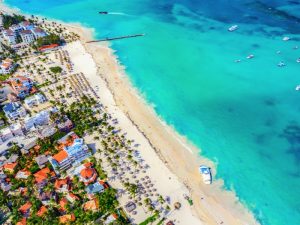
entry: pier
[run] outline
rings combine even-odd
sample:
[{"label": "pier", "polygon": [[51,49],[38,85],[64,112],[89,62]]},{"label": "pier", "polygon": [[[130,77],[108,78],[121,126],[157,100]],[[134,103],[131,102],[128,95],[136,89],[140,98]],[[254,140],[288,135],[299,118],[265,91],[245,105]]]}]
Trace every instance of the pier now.
[{"label": "pier", "polygon": [[85,43],[93,43],[97,42],[110,41],[122,39],[133,38],[145,36],[145,34],[136,34],[132,35],[130,35],[115,37],[102,39],[96,40],[88,41]]}]

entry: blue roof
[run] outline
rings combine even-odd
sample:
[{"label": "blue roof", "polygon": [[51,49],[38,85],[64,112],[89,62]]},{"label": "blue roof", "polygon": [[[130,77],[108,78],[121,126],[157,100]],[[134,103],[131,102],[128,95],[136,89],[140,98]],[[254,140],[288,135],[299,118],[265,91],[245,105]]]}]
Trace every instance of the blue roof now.
[{"label": "blue roof", "polygon": [[4,104],[3,110],[4,112],[9,113],[13,112],[17,109],[19,105],[16,103],[9,103],[5,105]]},{"label": "blue roof", "polygon": [[97,181],[97,182],[86,187],[86,191],[88,194],[92,194],[96,193],[101,192],[104,190],[104,186]]}]

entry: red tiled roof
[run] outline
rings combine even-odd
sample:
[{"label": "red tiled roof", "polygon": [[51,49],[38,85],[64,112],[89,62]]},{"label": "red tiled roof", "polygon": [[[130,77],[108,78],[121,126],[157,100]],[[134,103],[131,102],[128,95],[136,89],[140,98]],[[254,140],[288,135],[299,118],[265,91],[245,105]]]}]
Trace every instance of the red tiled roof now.
[{"label": "red tiled roof", "polygon": [[58,189],[67,184],[68,184],[68,179],[58,179],[56,180],[54,185],[56,189]]},{"label": "red tiled roof", "polygon": [[37,216],[41,217],[42,216],[48,211],[46,207],[45,206],[41,206],[41,207],[36,214]]},{"label": "red tiled roof", "polygon": [[70,214],[68,215],[60,216],[59,218],[59,222],[62,223],[66,223],[71,221],[75,221],[75,215],[74,214]]},{"label": "red tiled roof", "polygon": [[29,211],[32,205],[30,202],[28,202],[26,203],[19,208],[19,211],[23,214],[27,213],[28,211],[28,209]]},{"label": "red tiled roof", "polygon": [[24,218],[20,220],[20,221],[15,224],[17,225],[26,225],[26,219],[24,216]]},{"label": "red tiled roof", "polygon": [[62,207],[60,209],[64,211],[66,210],[65,206],[69,203],[68,202],[66,198],[62,198],[59,203],[59,205]]},{"label": "red tiled roof", "polygon": [[41,183],[42,182],[48,178],[48,174],[50,174],[50,176],[54,176],[55,175],[53,171],[50,171],[50,169],[46,167],[47,168],[42,169],[34,174],[35,180],[37,183]]},{"label": "red tiled roof", "polygon": [[13,172],[12,171],[14,170],[18,163],[16,162],[14,163],[5,163],[7,164],[3,165],[3,169],[6,170]]},{"label": "red tiled roof", "polygon": [[85,211],[90,210],[97,210],[99,208],[99,204],[98,199],[94,199],[92,200],[91,200],[85,203],[84,204],[83,206]]},{"label": "red tiled roof", "polygon": [[59,46],[58,44],[50,44],[52,45],[47,45],[43,46],[38,49],[39,51],[43,51],[55,48]]},{"label": "red tiled roof", "polygon": [[79,200],[79,197],[72,193],[68,193],[67,197],[66,195],[67,199],[78,200]]},{"label": "red tiled roof", "polygon": [[68,155],[66,151],[64,150],[61,151],[52,157],[56,160],[56,161],[60,163],[61,162],[68,157]]}]

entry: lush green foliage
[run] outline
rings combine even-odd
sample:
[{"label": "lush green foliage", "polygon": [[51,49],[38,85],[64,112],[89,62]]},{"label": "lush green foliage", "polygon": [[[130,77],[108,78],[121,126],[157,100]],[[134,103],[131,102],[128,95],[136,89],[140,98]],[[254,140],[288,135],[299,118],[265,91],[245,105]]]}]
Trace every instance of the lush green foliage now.
[{"label": "lush green foliage", "polygon": [[48,36],[38,38],[36,43],[37,45],[37,47],[41,47],[45,45],[58,44],[62,43],[61,42],[61,40],[59,36],[54,34],[51,34],[47,35]]},{"label": "lush green foliage", "polygon": [[61,73],[62,72],[62,68],[58,66],[54,67],[51,67],[49,68],[51,72],[55,73],[56,74]]},{"label": "lush green foliage", "polygon": [[25,17],[20,15],[12,14],[14,15],[9,15],[5,14],[7,15],[3,15],[3,27],[6,29],[8,29],[11,25],[21,23],[19,22],[25,21]]}]

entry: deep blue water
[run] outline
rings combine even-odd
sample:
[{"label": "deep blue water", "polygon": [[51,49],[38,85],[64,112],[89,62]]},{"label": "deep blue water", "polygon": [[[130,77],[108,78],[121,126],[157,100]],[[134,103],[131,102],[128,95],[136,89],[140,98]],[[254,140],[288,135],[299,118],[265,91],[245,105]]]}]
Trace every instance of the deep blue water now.
[{"label": "deep blue water", "polygon": [[[127,0],[5,0],[8,4],[15,6],[28,13],[42,15],[68,22],[80,22],[85,25],[96,29],[97,38],[136,33],[146,33],[146,37],[113,42],[113,46],[122,64],[126,66],[128,75],[132,82],[143,94],[149,103],[153,104],[157,113],[169,124],[175,127],[178,132],[185,136],[202,150],[201,154],[216,162],[217,168],[217,177],[224,179],[226,188],[234,190],[242,202],[253,212],[260,223],[276,225],[299,224],[300,217],[300,92],[295,92],[295,86],[300,84],[300,63],[295,62],[300,55],[300,49],[294,49],[300,42],[300,2],[296,0],[217,0],[213,1],[197,0]],[[226,28],[236,23],[241,28],[234,32],[228,32]],[[99,15],[97,11],[108,11],[113,13],[107,15]],[[287,66],[280,68],[276,65],[282,60]],[[281,41],[284,36],[292,37],[290,41]],[[245,59],[250,54],[256,55],[253,59]],[[235,59],[242,59],[241,63],[235,63]]]}]

